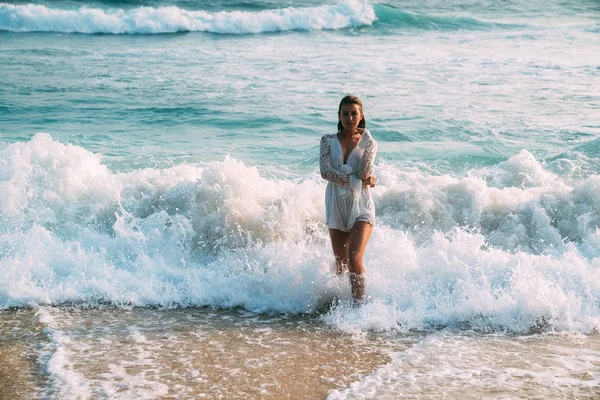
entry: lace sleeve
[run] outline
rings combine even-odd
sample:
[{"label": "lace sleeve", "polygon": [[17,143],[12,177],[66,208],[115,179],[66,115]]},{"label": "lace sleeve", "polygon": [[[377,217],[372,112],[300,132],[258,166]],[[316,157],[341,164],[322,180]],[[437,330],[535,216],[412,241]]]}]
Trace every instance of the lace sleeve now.
[{"label": "lace sleeve", "polygon": [[377,144],[375,140],[371,140],[367,145],[364,152],[359,164],[358,169],[358,175],[360,179],[365,179],[373,174],[374,164],[375,157],[377,152]]},{"label": "lace sleeve", "polygon": [[350,183],[350,176],[334,168],[332,164],[330,143],[328,140],[328,135],[326,135],[321,138],[320,149],[320,172],[322,178],[331,182],[342,185]]}]

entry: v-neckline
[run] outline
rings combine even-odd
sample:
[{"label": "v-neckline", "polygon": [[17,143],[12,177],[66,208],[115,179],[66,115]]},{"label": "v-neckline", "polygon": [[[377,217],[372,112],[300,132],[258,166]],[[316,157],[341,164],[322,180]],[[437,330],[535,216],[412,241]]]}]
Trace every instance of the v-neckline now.
[{"label": "v-neckline", "polygon": [[343,165],[346,165],[348,160],[350,157],[350,156],[358,146],[358,143],[352,148],[348,154],[348,155],[344,161],[344,149],[339,138],[339,136],[340,135],[336,134],[336,138],[340,147],[342,153],[342,157]]}]

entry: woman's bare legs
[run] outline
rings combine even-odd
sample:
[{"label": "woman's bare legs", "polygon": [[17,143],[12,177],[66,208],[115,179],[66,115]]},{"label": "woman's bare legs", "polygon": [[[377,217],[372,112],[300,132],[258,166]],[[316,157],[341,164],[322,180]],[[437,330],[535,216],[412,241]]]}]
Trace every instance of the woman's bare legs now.
[{"label": "woman's bare legs", "polygon": [[349,232],[345,232],[340,230],[334,229],[329,229],[329,232],[336,264],[336,271],[337,275],[341,275],[347,270],[348,266],[348,252]]},{"label": "woman's bare legs", "polygon": [[348,252],[348,266],[350,273],[351,292],[354,299],[359,301],[365,298],[365,283],[363,258],[367,245],[373,229],[373,225],[365,221],[357,221],[351,229],[349,233]]},{"label": "woman's bare legs", "polygon": [[367,244],[373,229],[373,225],[368,222],[362,221],[357,221],[348,233],[337,229],[329,229],[329,231],[336,263],[336,273],[341,276],[348,268],[350,272],[350,282],[352,295],[355,300],[362,300],[365,295],[364,288],[365,284],[363,258]]}]

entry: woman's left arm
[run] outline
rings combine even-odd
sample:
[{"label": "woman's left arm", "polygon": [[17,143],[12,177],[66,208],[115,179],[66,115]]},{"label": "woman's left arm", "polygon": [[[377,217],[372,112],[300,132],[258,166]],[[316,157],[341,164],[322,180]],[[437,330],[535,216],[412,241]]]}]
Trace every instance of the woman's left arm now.
[{"label": "woman's left arm", "polygon": [[358,168],[358,175],[361,180],[363,180],[367,178],[373,174],[374,166],[374,162],[377,151],[377,144],[375,140],[371,140],[366,146],[365,150],[360,161]]}]

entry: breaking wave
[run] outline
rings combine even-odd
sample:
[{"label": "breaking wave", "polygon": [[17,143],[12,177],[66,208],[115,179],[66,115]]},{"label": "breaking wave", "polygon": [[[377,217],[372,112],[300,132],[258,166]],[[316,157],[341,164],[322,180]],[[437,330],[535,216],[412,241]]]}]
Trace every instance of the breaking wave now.
[{"label": "breaking wave", "polygon": [[[100,155],[52,139],[49,135],[40,133],[27,142],[10,144],[0,152],[0,309],[38,304],[76,303],[174,307],[187,306],[241,307],[260,312],[313,313],[333,298],[350,299],[347,277],[335,276],[324,217],[324,184],[316,173],[299,180],[266,179],[256,168],[230,158],[221,161],[118,173],[105,166]],[[411,329],[464,324],[480,329],[524,331],[543,325],[562,330],[587,332],[600,329],[600,176],[593,176],[571,185],[544,168],[529,152],[523,151],[501,164],[472,172],[467,177],[436,176],[383,164],[377,171],[380,184],[373,193],[379,220],[366,254],[370,302],[358,310],[334,308],[324,318],[341,329]]]},{"label": "breaking wave", "polygon": [[0,3],[0,30],[15,32],[53,32],[95,34],[99,33],[112,34],[149,34],[183,32],[207,32],[225,34],[249,34],[303,30],[339,29],[353,26],[370,25],[376,18],[372,5],[355,0],[335,5],[305,8],[289,8],[255,11],[228,11],[214,12],[185,10],[174,6],[157,8],[149,7],[141,7],[130,9],[105,9],[82,7],[78,9],[61,9],[51,8],[41,5],[13,5]]}]

